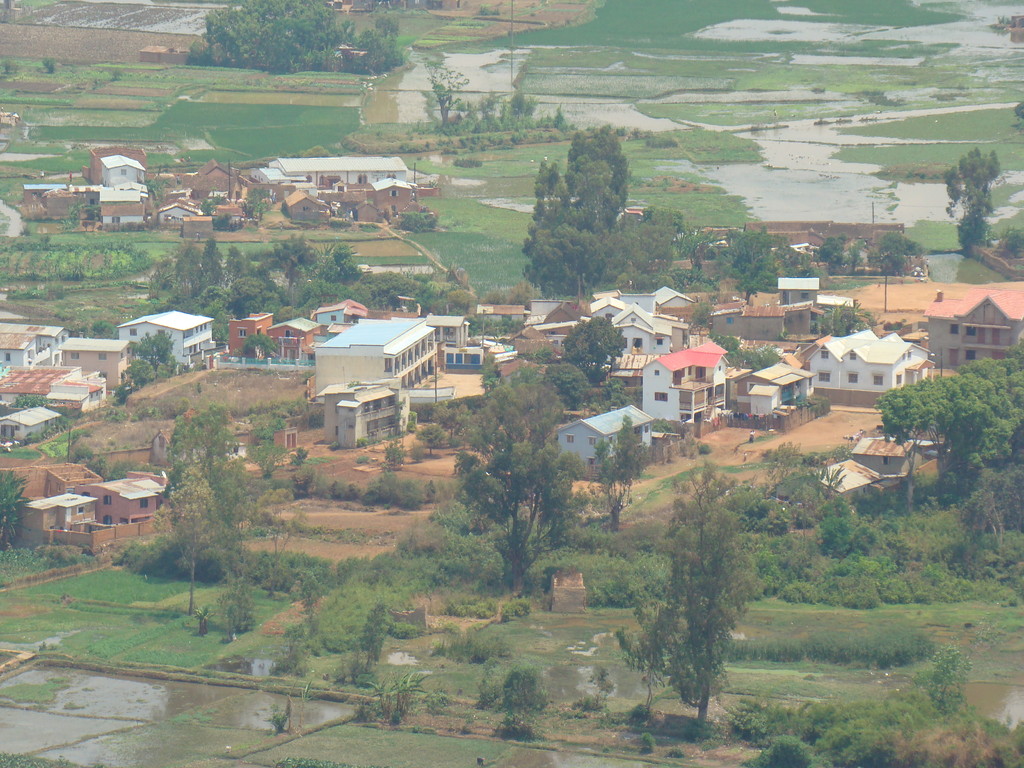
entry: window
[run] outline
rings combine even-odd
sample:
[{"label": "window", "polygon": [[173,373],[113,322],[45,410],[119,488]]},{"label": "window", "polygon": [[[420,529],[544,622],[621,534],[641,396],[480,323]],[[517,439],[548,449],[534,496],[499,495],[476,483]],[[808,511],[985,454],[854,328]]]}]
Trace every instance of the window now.
[{"label": "window", "polygon": [[958,335],[959,333],[959,325],[957,324],[951,324],[950,326],[949,333],[952,335]]},{"label": "window", "polygon": [[883,465],[889,465],[890,461],[890,457],[884,455],[883,460]]},{"label": "window", "polygon": [[873,386],[883,386],[883,375],[874,374],[873,377]]},{"label": "window", "polygon": [[726,325],[730,325],[734,324],[734,320],[735,318],[731,316],[730,316],[726,318]]},{"label": "window", "polygon": [[390,192],[390,196],[393,197],[397,197],[398,193],[397,189],[392,189]]},{"label": "window", "polygon": [[660,369],[655,369],[654,371],[654,375],[659,377],[661,372]]},{"label": "window", "polygon": [[129,330],[130,336],[134,337],[138,335],[138,332],[136,328],[132,328]]},{"label": "window", "polygon": [[858,383],[859,379],[859,375],[856,373],[848,373],[848,383],[853,384]]},{"label": "window", "polygon": [[592,446],[596,445],[597,441],[598,440],[594,437],[589,437],[588,440],[589,444]]},{"label": "window", "polygon": [[10,362],[11,360],[11,353],[5,353],[5,360],[6,362]]},{"label": "window", "polygon": [[247,336],[247,330],[244,328],[238,328],[237,330],[237,334],[239,338],[243,338]]},{"label": "window", "polygon": [[965,355],[966,360],[971,361],[976,359],[976,350],[966,350]]},{"label": "window", "polygon": [[664,344],[665,339],[662,337],[658,337],[656,340],[656,345],[659,346],[663,346]]},{"label": "window", "polygon": [[820,358],[823,359],[828,359],[829,357],[829,353],[828,351],[823,349],[820,353]]},{"label": "window", "polygon": [[977,335],[977,328],[972,326],[965,326],[965,333],[967,337],[973,337]]},{"label": "window", "polygon": [[655,401],[667,402],[668,398],[667,393],[661,392],[657,392],[654,396]]},{"label": "window", "polygon": [[111,505],[112,503],[112,497],[109,495],[104,495],[103,498],[103,504],[106,505]]},{"label": "window", "polygon": [[101,361],[106,361],[107,359],[107,354],[105,353],[99,353],[97,358]]},{"label": "window", "polygon": [[898,387],[902,386],[903,380],[903,374],[897,374],[896,379],[896,386]]},{"label": "window", "polygon": [[831,380],[831,374],[828,372],[819,372],[817,375],[819,383],[829,383]]},{"label": "window", "polygon": [[574,443],[574,435],[569,434],[565,436],[566,440],[565,440],[567,444],[570,444]]},{"label": "window", "polygon": [[[385,358],[384,363],[384,368],[385,372],[392,372],[392,366],[393,362],[391,358]],[[451,362],[451,360],[448,361]]]},{"label": "window", "polygon": [[78,360],[80,358],[80,354],[77,352],[71,352],[70,355],[70,359],[74,360]]},{"label": "window", "polygon": [[139,505],[141,509],[145,509],[149,507],[149,499],[147,498],[143,498],[142,500],[141,498]]}]

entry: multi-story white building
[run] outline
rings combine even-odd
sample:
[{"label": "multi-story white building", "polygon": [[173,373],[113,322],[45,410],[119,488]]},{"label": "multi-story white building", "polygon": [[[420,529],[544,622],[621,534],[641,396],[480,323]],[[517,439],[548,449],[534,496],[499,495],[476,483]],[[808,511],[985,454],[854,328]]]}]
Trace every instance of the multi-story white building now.
[{"label": "multi-story white building", "polygon": [[815,343],[805,355],[808,369],[815,374],[814,387],[817,394],[828,397],[834,405],[872,407],[880,395],[891,389],[905,386],[927,378],[933,366],[928,360],[928,350],[916,344],[905,341],[894,333],[880,339],[872,330],[865,330],[843,337],[827,337]]},{"label": "multi-story white building", "polygon": [[681,350],[658,358],[647,365],[643,372],[643,411],[652,417],[681,422],[703,422],[717,417],[726,405],[726,372],[728,364],[726,350],[711,341],[697,347]]},{"label": "multi-story white building", "polygon": [[176,361],[182,364],[198,362],[203,352],[213,348],[212,331],[212,318],[175,311],[170,311],[156,314],[143,316],[118,325],[119,339],[137,342],[156,333],[162,333],[171,337],[173,344],[173,354]]},{"label": "multi-story white building", "polygon": [[145,167],[137,160],[121,155],[112,155],[101,158],[102,187],[117,187],[124,184],[145,184]]},{"label": "multi-story white building", "polygon": [[315,348],[317,386],[322,389],[332,385],[375,382],[384,379],[394,379],[404,388],[413,388],[434,372],[436,348],[434,328],[421,319],[403,319],[382,321],[366,320],[343,331]]},{"label": "multi-story white building", "polygon": [[633,303],[613,317],[611,322],[623,335],[623,354],[665,354],[683,348],[688,341],[688,325],[682,321],[654,314]]},{"label": "multi-story white building", "polygon": [[311,184],[318,189],[333,189],[341,185],[368,185],[387,179],[407,181],[408,169],[400,157],[340,156],[333,157],[277,158],[266,167],[253,170],[252,176],[258,183],[275,184]]},{"label": "multi-story white building", "polygon": [[70,336],[70,332],[62,327],[6,322],[0,324],[0,364],[12,367],[30,367],[60,365],[61,359],[59,351],[60,345]]}]

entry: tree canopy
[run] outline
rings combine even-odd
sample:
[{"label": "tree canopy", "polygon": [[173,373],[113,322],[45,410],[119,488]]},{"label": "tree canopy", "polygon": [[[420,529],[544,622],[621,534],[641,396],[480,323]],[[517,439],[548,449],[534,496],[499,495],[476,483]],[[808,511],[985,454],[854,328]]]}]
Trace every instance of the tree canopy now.
[{"label": "tree canopy", "polygon": [[960,245],[966,253],[974,246],[982,245],[986,242],[988,234],[987,218],[994,210],[992,201],[991,190],[1001,171],[999,161],[994,151],[983,156],[979,148],[974,148],[946,172],[945,180],[950,201],[946,211],[953,217],[959,212],[960,218],[957,228]]}]

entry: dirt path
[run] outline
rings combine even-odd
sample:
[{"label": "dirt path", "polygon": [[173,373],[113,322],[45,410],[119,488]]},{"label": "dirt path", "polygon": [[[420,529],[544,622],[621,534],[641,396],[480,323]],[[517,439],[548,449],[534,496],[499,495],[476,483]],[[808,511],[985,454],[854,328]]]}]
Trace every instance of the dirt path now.
[{"label": "dirt path", "polygon": [[[24,226],[21,215],[19,212],[2,201],[0,201],[0,229],[0,233],[8,237],[16,237],[22,234]],[[2,221],[6,218],[6,222]]]},{"label": "dirt path", "polygon": [[[924,312],[935,299],[938,291],[942,291],[945,298],[950,299],[962,298],[971,289],[980,286],[964,283],[916,282],[909,278],[903,278],[907,282],[897,283],[901,278],[891,278],[888,287],[888,312],[883,311],[886,305],[886,289],[884,283],[880,282],[864,287],[841,292],[858,301],[862,307],[882,319],[900,319],[909,322],[924,320]],[[1024,290],[1024,282],[1006,282],[991,285],[995,288],[1013,290]]]}]

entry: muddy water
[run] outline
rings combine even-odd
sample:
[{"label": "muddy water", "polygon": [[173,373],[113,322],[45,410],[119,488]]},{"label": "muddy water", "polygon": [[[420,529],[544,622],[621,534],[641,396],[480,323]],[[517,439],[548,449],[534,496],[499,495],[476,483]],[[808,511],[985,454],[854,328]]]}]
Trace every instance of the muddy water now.
[{"label": "muddy water", "polygon": [[968,683],[966,687],[966,695],[968,703],[975,707],[981,714],[1000,721],[1012,727],[1024,719],[1024,687],[994,683]]},{"label": "muddy water", "polygon": [[[596,666],[588,665],[560,665],[548,668],[545,672],[545,686],[552,698],[563,701],[571,701],[586,695],[593,695],[598,692],[596,686],[590,681]],[[638,674],[629,670],[614,668],[608,668],[609,676],[614,687],[611,693],[611,697],[629,700],[640,700],[646,698],[646,689],[642,683]]]},{"label": "muddy water", "polygon": [[102,735],[141,724],[136,722],[112,719],[75,717],[0,706],[0,743],[4,752],[18,753],[45,749]]}]

